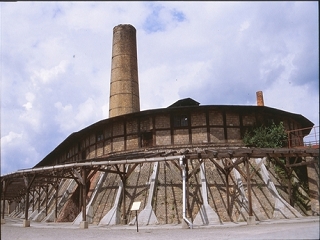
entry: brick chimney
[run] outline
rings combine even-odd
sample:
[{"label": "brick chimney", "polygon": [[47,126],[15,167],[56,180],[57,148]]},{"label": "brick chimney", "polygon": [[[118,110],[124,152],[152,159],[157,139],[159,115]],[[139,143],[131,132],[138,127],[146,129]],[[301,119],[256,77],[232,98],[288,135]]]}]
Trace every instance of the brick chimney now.
[{"label": "brick chimney", "polygon": [[262,91],[257,91],[256,94],[257,102],[257,106],[264,106],[263,93]]},{"label": "brick chimney", "polygon": [[113,30],[112,62],[111,73],[110,90],[109,113],[109,117],[113,117],[126,114],[140,111],[139,89],[138,76],[137,56],[136,37],[136,29],[132,25],[126,24],[121,24],[114,27]]}]

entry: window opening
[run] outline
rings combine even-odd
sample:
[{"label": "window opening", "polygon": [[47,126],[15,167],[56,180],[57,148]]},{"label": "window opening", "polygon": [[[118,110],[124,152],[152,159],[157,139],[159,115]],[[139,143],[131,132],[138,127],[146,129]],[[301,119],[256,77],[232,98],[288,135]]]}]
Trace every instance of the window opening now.
[{"label": "window opening", "polygon": [[174,119],[174,127],[184,127],[188,126],[188,119],[187,115],[178,115],[180,116],[175,116]]},{"label": "window opening", "polygon": [[99,142],[99,141],[103,140],[103,133],[102,132],[98,132],[96,135],[96,141]]},{"label": "window opening", "polygon": [[143,132],[141,135],[141,143],[142,147],[152,147],[153,145],[153,137],[152,132]]}]

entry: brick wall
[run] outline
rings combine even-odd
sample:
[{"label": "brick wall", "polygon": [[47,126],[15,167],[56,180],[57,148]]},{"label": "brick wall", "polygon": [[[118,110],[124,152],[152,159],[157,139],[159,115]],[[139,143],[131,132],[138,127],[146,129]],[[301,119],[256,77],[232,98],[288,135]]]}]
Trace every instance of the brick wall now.
[{"label": "brick wall", "polygon": [[127,150],[131,150],[139,148],[138,147],[139,142],[138,140],[138,136],[136,135],[131,135],[127,137],[127,143],[126,141],[127,147],[126,145],[127,149]]},{"label": "brick wall", "polygon": [[129,120],[128,122],[127,120],[126,126],[126,130],[127,134],[136,133],[138,130],[138,125],[137,120]]},{"label": "brick wall", "polygon": [[210,111],[209,114],[209,124],[212,125],[223,125],[223,116],[222,112],[218,111]]},{"label": "brick wall", "polygon": [[224,129],[222,128],[210,128],[210,141],[214,143],[215,142],[224,141],[225,139],[224,133]]},{"label": "brick wall", "polygon": [[195,129],[192,129],[192,143],[196,144],[199,143],[204,143],[208,142],[207,131],[207,129],[205,128],[199,128]]},{"label": "brick wall", "polygon": [[166,128],[170,128],[170,115],[168,114],[164,115],[160,115],[156,117],[155,122],[155,128],[157,129]]},{"label": "brick wall", "polygon": [[171,139],[170,130],[168,130],[158,131],[160,130],[156,131],[156,145],[160,146],[165,145],[171,145],[172,143],[171,144]]},{"label": "brick wall", "polygon": [[191,126],[206,126],[206,117],[205,113],[199,112],[195,112],[191,114]]},{"label": "brick wall", "polygon": [[177,129],[179,130],[174,130],[174,144],[189,144],[189,138],[188,129]]}]

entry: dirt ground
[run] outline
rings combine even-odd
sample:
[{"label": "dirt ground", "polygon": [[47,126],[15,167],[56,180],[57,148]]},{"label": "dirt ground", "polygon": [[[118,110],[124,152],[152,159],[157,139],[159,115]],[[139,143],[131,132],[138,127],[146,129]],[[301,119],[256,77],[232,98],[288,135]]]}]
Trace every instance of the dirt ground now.
[{"label": "dirt ground", "polygon": [[195,226],[191,229],[183,229],[181,225],[172,225],[138,226],[138,233],[136,226],[121,225],[113,226],[99,226],[89,224],[88,229],[82,229],[77,225],[72,225],[72,223],[41,223],[31,222],[30,227],[23,227],[22,219],[9,218],[5,218],[5,224],[1,224],[1,240],[32,240],[36,239],[47,240],[54,240],[75,239],[79,240],[90,239],[100,240],[104,239],[120,239],[145,240],[149,239],[156,240],[168,240],[174,239],[185,240],[234,239],[240,240],[245,239],[320,239],[319,232],[319,217],[304,217],[302,218],[275,220],[271,220],[260,222],[256,222],[256,225],[248,225],[244,222],[240,223],[224,223],[223,225],[203,226]]}]

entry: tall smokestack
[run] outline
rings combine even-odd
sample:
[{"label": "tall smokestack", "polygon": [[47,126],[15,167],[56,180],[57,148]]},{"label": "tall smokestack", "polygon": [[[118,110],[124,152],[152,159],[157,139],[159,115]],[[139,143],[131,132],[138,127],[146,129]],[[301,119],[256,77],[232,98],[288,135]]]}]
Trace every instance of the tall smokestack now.
[{"label": "tall smokestack", "polygon": [[261,91],[257,91],[256,94],[257,102],[257,106],[264,106],[263,92]]},{"label": "tall smokestack", "polygon": [[126,24],[121,24],[114,27],[113,30],[112,63],[111,72],[110,91],[109,112],[109,117],[113,117],[121,115],[140,111],[139,90],[138,75],[137,58],[136,35],[136,29],[132,25]]}]

